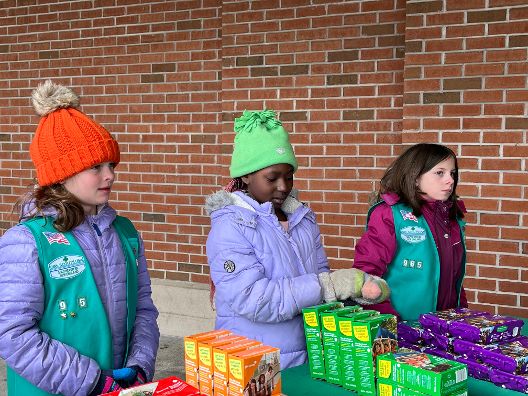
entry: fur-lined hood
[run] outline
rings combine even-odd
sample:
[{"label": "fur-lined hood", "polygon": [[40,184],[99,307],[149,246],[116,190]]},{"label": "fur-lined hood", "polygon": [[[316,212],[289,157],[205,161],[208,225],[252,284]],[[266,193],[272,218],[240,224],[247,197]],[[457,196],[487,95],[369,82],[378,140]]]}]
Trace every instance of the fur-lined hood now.
[{"label": "fur-lined hood", "polygon": [[[224,190],[221,190],[206,197],[205,210],[208,215],[217,210],[232,205],[245,208],[255,213],[256,209],[242,198],[239,194],[243,194],[241,192],[235,193],[231,193]],[[284,212],[290,214],[296,211],[300,207],[304,204],[297,199],[297,190],[292,190],[290,194],[286,199],[281,207]]]}]

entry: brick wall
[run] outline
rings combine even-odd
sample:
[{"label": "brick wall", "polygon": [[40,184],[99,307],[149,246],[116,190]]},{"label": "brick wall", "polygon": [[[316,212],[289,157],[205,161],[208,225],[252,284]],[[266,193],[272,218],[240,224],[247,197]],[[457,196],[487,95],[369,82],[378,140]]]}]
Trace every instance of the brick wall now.
[{"label": "brick wall", "polygon": [[53,3],[41,1],[0,1],[0,199],[0,227],[3,231],[17,220],[10,213],[14,202],[34,177],[27,150],[38,120],[29,103],[30,91],[47,77],[73,87],[81,96],[82,110],[106,126],[119,140],[123,155],[114,192],[115,207],[134,221],[145,238],[152,277],[205,283],[208,271],[204,247],[209,221],[202,209],[204,197],[227,182],[233,120],[245,109],[277,109],[291,136],[301,165],[295,182],[301,196],[317,213],[332,268],[351,266],[355,243],[363,231],[369,196],[387,165],[405,146],[421,141],[444,142],[458,153],[462,170],[459,192],[467,204],[468,277],[465,283],[473,306],[502,313],[528,314],[528,294],[522,283],[528,281],[528,196],[526,116],[527,85],[528,9],[524,1],[502,0],[453,1],[384,0],[374,1],[244,0],[151,1],[128,0],[112,2],[73,1]]},{"label": "brick wall", "polygon": [[498,306],[498,313],[527,314],[528,300],[526,282],[528,278],[528,185],[527,162],[528,150],[526,130],[528,126],[526,102],[528,98],[527,82],[528,8],[525,1],[490,0],[486,1],[407,1],[406,34],[404,113],[402,141],[409,144],[418,141],[439,141],[450,146],[460,156],[461,182],[458,192],[463,197],[469,212],[468,216],[467,239],[469,249],[466,286],[469,300],[476,302],[475,307],[487,309],[491,306]]}]

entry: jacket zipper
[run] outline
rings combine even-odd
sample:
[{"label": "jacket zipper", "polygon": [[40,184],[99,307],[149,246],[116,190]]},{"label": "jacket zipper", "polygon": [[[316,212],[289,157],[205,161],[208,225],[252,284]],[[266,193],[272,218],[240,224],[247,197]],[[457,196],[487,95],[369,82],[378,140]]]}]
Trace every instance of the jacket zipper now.
[{"label": "jacket zipper", "polygon": [[[95,239],[96,239],[99,254],[101,258],[104,274],[104,279],[106,295],[107,306],[109,318],[108,317],[109,326],[111,322],[110,318],[114,317],[114,304],[112,300],[111,286],[109,282],[108,263],[106,255],[104,252],[104,247],[101,242],[102,233],[99,228],[95,222],[90,221],[93,230],[95,231],[96,235]],[[111,327],[110,331],[113,332]]]}]

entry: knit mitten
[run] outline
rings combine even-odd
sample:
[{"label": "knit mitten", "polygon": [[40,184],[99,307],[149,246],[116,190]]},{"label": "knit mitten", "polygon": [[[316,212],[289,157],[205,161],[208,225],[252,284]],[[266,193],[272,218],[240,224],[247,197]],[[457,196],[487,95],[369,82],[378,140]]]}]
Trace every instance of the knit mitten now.
[{"label": "knit mitten", "polygon": [[364,279],[364,273],[358,269],[352,268],[347,269],[341,269],[331,272],[333,273],[326,272],[320,273],[318,276],[321,287],[323,291],[323,297],[325,301],[329,302],[337,300],[344,300],[361,296],[361,288],[363,287]]},{"label": "knit mitten", "polygon": [[364,278],[364,284],[361,290],[361,297],[353,299],[360,304],[364,305],[368,305],[377,304],[382,302],[386,300],[390,297],[390,290],[388,285],[386,281],[379,277],[365,273]]},{"label": "knit mitten", "polygon": [[379,303],[389,298],[390,294],[389,288],[385,280],[376,276],[370,275],[356,268],[351,268],[347,269],[340,269],[331,273],[325,272],[318,274],[319,282],[323,291],[323,297],[324,301],[329,302],[339,300],[353,300],[359,304],[368,305]]}]

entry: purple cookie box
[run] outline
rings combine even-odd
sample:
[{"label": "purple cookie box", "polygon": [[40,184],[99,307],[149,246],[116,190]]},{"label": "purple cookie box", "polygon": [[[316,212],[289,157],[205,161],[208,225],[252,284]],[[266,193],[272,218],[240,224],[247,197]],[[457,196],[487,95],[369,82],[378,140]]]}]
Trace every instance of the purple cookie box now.
[{"label": "purple cookie box", "polygon": [[495,369],[490,369],[490,380],[495,384],[502,387],[513,390],[525,393],[528,393],[528,375],[522,375],[502,372],[502,371]]},{"label": "purple cookie box", "polygon": [[483,345],[471,343],[471,342],[459,339],[455,339],[453,342],[453,351],[458,354],[466,356],[470,359],[474,361],[481,360],[482,353],[486,351]]},{"label": "purple cookie box", "polygon": [[450,360],[456,360],[457,356],[454,354],[444,350],[432,347],[427,347],[423,349],[423,352]]},{"label": "purple cookie box", "polygon": [[424,331],[421,325],[418,321],[402,321],[398,323],[397,328],[398,340],[399,340],[414,344],[422,343],[423,341],[422,335]]},{"label": "purple cookie box", "polygon": [[427,330],[422,334],[426,344],[435,348],[450,352],[453,351],[453,341],[456,340],[452,337],[449,337],[444,335],[436,334],[428,330]]},{"label": "purple cookie box", "polygon": [[420,352],[423,351],[424,347],[420,345],[418,345],[402,340],[403,341],[398,341],[398,348],[405,348]]},{"label": "purple cookie box", "polygon": [[464,340],[455,340],[453,343],[453,348],[455,352],[464,355],[473,360],[478,360],[490,365],[499,370],[510,373],[528,373],[528,337],[521,336],[506,342],[502,342],[497,344],[485,345],[474,344]]},{"label": "purple cookie box", "polygon": [[508,340],[520,334],[521,329],[524,323],[523,320],[499,315],[488,315],[483,315],[464,318],[450,322],[449,325],[449,333],[454,336],[472,342],[486,344]]},{"label": "purple cookie box", "polygon": [[468,317],[489,314],[485,312],[471,310],[467,308],[456,308],[442,311],[432,312],[420,315],[419,321],[423,328],[431,331],[437,334],[449,336],[449,325],[452,321]]},{"label": "purple cookie box", "polygon": [[468,374],[472,377],[480,380],[484,380],[489,381],[490,379],[490,371],[493,369],[488,366],[465,357],[459,356],[455,360],[462,363],[466,364],[468,369]]}]

